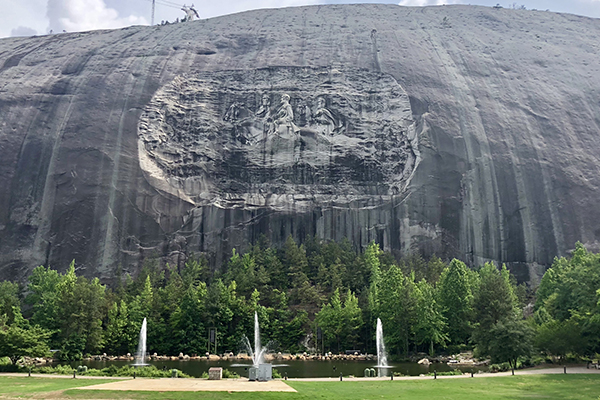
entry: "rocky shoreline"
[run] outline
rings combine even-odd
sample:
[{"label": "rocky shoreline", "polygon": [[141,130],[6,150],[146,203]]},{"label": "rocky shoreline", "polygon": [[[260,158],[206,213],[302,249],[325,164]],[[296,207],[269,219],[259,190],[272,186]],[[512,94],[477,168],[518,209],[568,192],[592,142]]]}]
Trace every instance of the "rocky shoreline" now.
[{"label": "rocky shoreline", "polygon": [[444,363],[453,367],[482,367],[490,365],[490,360],[481,360],[474,358],[472,352],[467,352],[446,356],[431,357],[422,353],[418,354],[410,359],[410,360],[419,364],[427,366],[436,363]]},{"label": "rocky shoreline", "polygon": [[[265,354],[264,358],[266,362],[295,360],[318,361],[340,360],[355,361],[372,361],[377,360],[377,356],[370,354],[359,354],[357,353],[349,355],[345,354],[330,354],[322,355],[303,353],[281,353],[275,353]],[[207,354],[203,356],[193,355],[189,355],[181,353],[177,356],[158,355],[157,353],[147,356],[145,361],[252,361],[252,357],[246,353],[236,353],[231,352],[220,355],[212,354]],[[84,358],[85,361],[134,361],[135,357],[130,354],[122,356],[112,356],[104,354]]]},{"label": "rocky shoreline", "polygon": [[[377,361],[377,355],[371,354],[338,354],[326,353],[325,355],[304,353],[271,353],[264,356],[266,362],[298,360],[307,361]],[[444,363],[452,366],[461,367],[470,366],[477,367],[489,365],[489,360],[479,360],[473,357],[472,353],[467,352],[448,356],[442,356],[432,357],[422,353],[412,356],[407,361],[425,365]],[[202,356],[181,353],[177,356],[158,355],[157,353],[147,356],[145,361],[252,361],[251,356],[246,353],[236,353],[230,352],[221,355],[209,354]],[[83,358],[83,361],[135,361],[135,357],[129,353],[125,355],[117,356],[112,356],[105,353]],[[26,365],[44,365],[56,362],[54,358],[29,358],[25,357],[21,362]]]}]

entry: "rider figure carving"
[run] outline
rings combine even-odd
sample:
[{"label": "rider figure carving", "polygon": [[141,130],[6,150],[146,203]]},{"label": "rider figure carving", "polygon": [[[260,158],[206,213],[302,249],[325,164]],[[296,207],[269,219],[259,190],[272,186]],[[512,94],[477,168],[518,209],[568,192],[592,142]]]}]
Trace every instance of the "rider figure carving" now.
[{"label": "rider figure carving", "polygon": [[291,97],[287,94],[283,94],[281,97],[281,105],[276,114],[275,119],[275,123],[278,129],[277,128],[278,133],[286,133],[282,130],[283,126],[287,128],[287,133],[291,129],[295,133],[299,131],[299,128],[293,123],[294,117],[293,109],[289,102]]},{"label": "rider figure carving", "polygon": [[324,96],[318,96],[316,103],[316,110],[312,117],[313,122],[316,126],[317,131],[323,134],[332,135],[339,132],[341,128],[340,122],[326,106],[326,100]]}]

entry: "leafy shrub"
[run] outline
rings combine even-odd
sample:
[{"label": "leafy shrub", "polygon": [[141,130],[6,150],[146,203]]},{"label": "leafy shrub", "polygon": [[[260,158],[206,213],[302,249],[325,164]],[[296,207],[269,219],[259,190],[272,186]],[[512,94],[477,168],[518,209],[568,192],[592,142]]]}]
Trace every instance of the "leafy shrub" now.
[{"label": "leafy shrub", "polygon": [[21,372],[22,369],[17,365],[9,364],[0,364],[0,372]]},{"label": "leafy shrub", "polygon": [[[83,376],[134,376],[134,372],[137,377],[148,377],[152,378],[167,377],[171,377],[171,370],[159,370],[153,365],[137,368],[127,365],[120,368],[114,365],[107,366],[109,367],[99,369],[87,368],[87,366],[79,366],[76,370],[78,375]],[[74,368],[68,365],[58,365],[54,366],[42,366],[33,368],[32,372],[44,374],[54,374],[69,375],[73,374]],[[178,373],[178,377],[185,378],[189,378],[190,376],[180,371]],[[25,372],[27,368],[22,368],[17,371]]]},{"label": "leafy shrub", "polygon": [[[152,378],[167,377],[171,377],[171,370],[161,370],[152,365],[146,366],[137,368],[130,366],[124,366],[118,369],[115,374],[109,376],[133,376],[135,372],[137,377],[148,377]],[[183,378],[190,378],[190,376],[178,370],[177,376]]]},{"label": "leafy shrub", "polygon": [[282,377],[281,373],[276,369],[274,367],[272,370],[272,377],[277,379],[281,379]]},{"label": "leafy shrub", "polygon": [[106,376],[115,376],[118,374],[119,370],[116,366],[117,365],[111,365],[109,366],[104,368],[100,370],[103,375]]},{"label": "leafy shrub", "polygon": [[[552,363],[552,360],[541,356],[536,356],[532,357],[522,357],[518,359],[516,365],[515,369],[519,369],[531,367],[539,365],[545,363]],[[506,362],[505,363],[495,364],[491,364],[489,367],[489,372],[503,372],[511,370],[510,364]]]},{"label": "leafy shrub", "polygon": [[43,374],[53,374],[68,375],[72,375],[74,370],[72,366],[66,365],[57,365],[55,366],[37,366],[32,368],[32,372]]},{"label": "leafy shrub", "polygon": [[503,362],[505,363],[497,364],[491,364],[489,367],[489,372],[503,372],[508,371],[511,369],[509,363],[507,362]]},{"label": "leafy shrub", "polygon": [[544,363],[545,362],[545,358],[541,356],[537,355],[535,356],[523,358],[520,358],[517,363],[517,368],[524,368],[533,367]]},{"label": "leafy shrub", "polygon": [[[222,377],[225,378],[240,378],[240,375],[227,369],[223,369],[222,373]],[[208,379],[209,377],[209,373],[206,371],[202,373],[201,378],[204,379]]]},{"label": "leafy shrub", "polygon": [[240,375],[234,372],[230,371],[227,369],[223,369],[223,378],[240,378]]},{"label": "leafy shrub", "polygon": [[437,374],[437,376],[446,376],[463,375],[463,372],[460,370],[450,370],[452,371],[447,371],[432,373],[431,372],[426,375],[429,376],[434,376],[434,374]]}]

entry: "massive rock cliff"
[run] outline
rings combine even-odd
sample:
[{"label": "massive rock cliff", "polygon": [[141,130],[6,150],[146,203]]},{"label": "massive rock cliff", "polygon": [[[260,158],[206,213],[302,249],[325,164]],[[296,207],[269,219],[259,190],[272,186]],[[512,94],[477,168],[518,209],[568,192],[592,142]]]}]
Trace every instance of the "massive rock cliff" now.
[{"label": "massive rock cliff", "polygon": [[507,263],[521,280],[534,281],[556,255],[565,255],[577,240],[597,250],[600,237],[600,20],[545,12],[462,6],[408,8],[391,5],[332,5],[255,11],[211,19],[170,25],[0,40],[0,277],[21,280],[35,265],[44,264],[63,269],[73,258],[86,275],[110,279],[119,265],[133,273],[145,257],[159,256],[168,263],[182,263],[191,252],[205,252],[216,266],[235,247],[244,249],[262,234],[278,245],[290,234],[301,241],[308,234],[336,240],[347,237],[359,247],[374,239],[386,250],[402,254],[417,252],[460,258],[475,266],[489,260]]}]

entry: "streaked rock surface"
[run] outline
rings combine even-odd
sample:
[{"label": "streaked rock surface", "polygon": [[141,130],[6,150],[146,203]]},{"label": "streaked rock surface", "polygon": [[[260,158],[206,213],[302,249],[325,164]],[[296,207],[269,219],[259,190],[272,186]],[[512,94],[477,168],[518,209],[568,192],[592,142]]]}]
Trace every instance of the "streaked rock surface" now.
[{"label": "streaked rock surface", "polygon": [[291,234],[301,241],[308,233],[335,240],[347,237],[360,247],[375,239],[387,250],[405,254],[413,252],[460,258],[475,266],[489,260],[508,263],[521,280],[534,281],[556,255],[565,255],[577,240],[598,251],[600,245],[600,21],[566,14],[465,6],[410,8],[388,5],[332,5],[256,11],[188,23],[0,40],[0,277],[21,280],[35,265],[48,264],[63,270],[73,258],[87,275],[111,279],[118,265],[133,273],[145,257],[158,255],[171,264],[182,263],[191,252],[206,252],[215,264],[227,257],[233,247],[243,249],[263,234],[279,245]]}]

